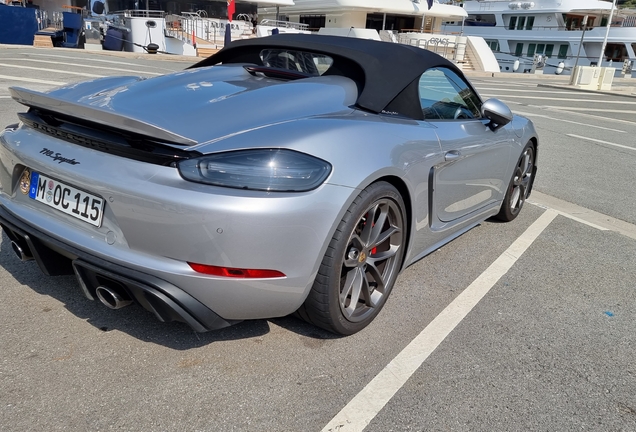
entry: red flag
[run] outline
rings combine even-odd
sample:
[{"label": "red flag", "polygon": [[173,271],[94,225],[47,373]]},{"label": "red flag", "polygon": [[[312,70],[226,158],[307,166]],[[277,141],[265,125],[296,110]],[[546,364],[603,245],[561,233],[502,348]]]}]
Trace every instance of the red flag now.
[{"label": "red flag", "polygon": [[193,26],[192,33],[192,43],[194,48],[196,48],[196,41],[195,30]]},{"label": "red flag", "polygon": [[232,18],[234,13],[235,13],[235,1],[233,0],[227,0],[227,9],[228,21],[231,22],[232,22]]}]

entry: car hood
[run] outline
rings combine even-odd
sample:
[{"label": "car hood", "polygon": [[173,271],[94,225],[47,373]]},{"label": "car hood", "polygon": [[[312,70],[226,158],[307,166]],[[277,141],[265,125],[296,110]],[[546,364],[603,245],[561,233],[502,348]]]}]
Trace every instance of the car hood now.
[{"label": "car hood", "polygon": [[148,79],[136,77],[111,77],[62,87],[49,92],[49,98],[86,108],[84,119],[91,120],[91,113],[100,114],[104,112],[116,114],[113,121],[123,123],[107,125],[125,129],[127,119],[142,122],[187,138],[201,144],[273,124],[346,110],[356,102],[357,88],[354,82],[347,78],[335,76],[315,77],[290,81],[253,76],[240,65],[228,65],[193,69]]}]

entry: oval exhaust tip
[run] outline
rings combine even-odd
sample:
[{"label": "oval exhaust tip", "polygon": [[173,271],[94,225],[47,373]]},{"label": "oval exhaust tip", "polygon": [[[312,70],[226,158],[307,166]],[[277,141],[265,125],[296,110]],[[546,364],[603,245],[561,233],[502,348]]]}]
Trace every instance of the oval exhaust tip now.
[{"label": "oval exhaust tip", "polygon": [[22,261],[29,261],[33,259],[33,257],[18,245],[16,242],[12,241],[11,244],[12,249],[18,258]]},{"label": "oval exhaust tip", "polygon": [[114,310],[119,309],[131,304],[133,300],[131,300],[117,290],[110,287],[100,286],[96,288],[96,293],[100,301],[107,307]]}]

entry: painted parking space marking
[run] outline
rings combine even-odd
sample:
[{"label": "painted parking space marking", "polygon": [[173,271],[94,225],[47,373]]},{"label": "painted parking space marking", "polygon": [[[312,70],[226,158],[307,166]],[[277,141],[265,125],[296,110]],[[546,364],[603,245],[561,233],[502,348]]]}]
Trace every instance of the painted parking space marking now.
[{"label": "painted parking space marking", "polygon": [[[632,125],[636,125],[636,122],[627,120],[610,117],[606,117],[584,113],[585,112],[575,112],[571,111],[571,108],[554,106],[546,106],[531,104],[523,104],[519,102],[503,99],[505,98],[500,98],[501,101],[509,105],[523,105],[527,107],[545,111],[550,111],[561,114],[566,113],[574,115],[580,117],[584,117],[598,120],[603,121],[611,121],[619,123]],[[617,111],[611,110],[602,110],[605,112],[615,112]],[[623,111],[626,113],[633,113],[633,111]],[[622,110],[617,112],[623,112]]]},{"label": "painted parking space marking", "polygon": [[2,60],[13,61],[31,62],[42,63],[60,65],[64,65],[84,68],[104,70],[119,72],[131,72],[136,74],[157,75],[162,75],[162,73],[141,71],[137,70],[129,69],[116,68],[103,66],[91,65],[72,63],[47,60],[32,59],[24,58],[6,58]]},{"label": "painted parking space marking", "polygon": [[[589,111],[591,108],[583,107],[579,108],[575,107],[568,107],[552,106],[548,106],[542,107],[545,108],[556,109],[562,111],[570,111],[574,112],[581,111]],[[628,110],[621,110],[605,109],[604,107],[603,112],[606,113],[615,113],[634,114],[634,109]],[[599,101],[591,101],[597,103]],[[607,103],[604,100],[603,103]]]},{"label": "painted parking space marking", "polygon": [[[550,100],[551,101],[555,101],[554,97],[523,96],[519,95],[507,95],[512,96],[518,99]],[[600,101],[593,99],[562,98],[559,98],[559,101],[568,102],[582,102],[597,103]],[[632,105],[636,105],[636,101],[621,101],[603,100],[603,104]],[[495,94],[481,93],[482,96],[491,97],[496,97],[499,95]],[[578,108],[570,107],[567,109],[576,110],[589,110],[589,108]],[[603,111],[616,112],[634,112],[632,111],[617,111],[607,110],[603,109]]]},{"label": "painted parking space marking", "polygon": [[478,89],[481,93],[482,90],[502,92],[511,92],[530,93],[535,94],[540,93],[553,94],[559,94],[580,95],[589,97],[589,93],[583,92],[577,92],[572,90],[560,91],[536,90],[536,88],[526,89],[528,88],[502,88],[482,87],[478,87]]},{"label": "painted parking space marking", "polygon": [[565,120],[560,118],[556,118],[552,116],[547,116],[545,115],[526,112],[522,112],[515,109],[515,114],[518,114],[529,117],[542,118],[568,123],[589,127],[620,133],[626,133],[626,131],[600,126],[595,125],[587,123],[583,123],[569,120]]},{"label": "painted parking space marking", "polygon": [[505,251],[472,283],[452,302],[414,339],[359,393],[324,427],[321,432],[352,431],[362,431],[373,419],[432,353],[490,290],[502,276],[506,274],[534,241],[559,214],[555,210],[548,209]]},{"label": "painted parking space marking", "polygon": [[522,83],[521,84],[513,83],[506,81],[501,81],[487,80],[487,81],[476,79],[472,79],[470,80],[474,83],[478,82],[482,82],[490,84],[499,84],[503,86],[510,87],[528,88],[528,85],[537,85],[533,83],[528,84]]},{"label": "painted parking space marking", "polygon": [[66,82],[46,80],[31,78],[16,76],[4,75],[0,75],[0,79],[4,79],[12,81],[16,81],[25,82],[45,84],[54,85],[63,85],[67,84]]},{"label": "painted parking space marking", "polygon": [[[29,52],[28,55],[34,57],[44,57],[64,59],[74,60],[77,61],[79,57],[75,56],[71,56],[55,54],[35,53]],[[97,58],[91,58],[90,61],[93,62],[109,63],[114,64],[130,66],[140,66],[134,63],[122,61],[101,59]]]},{"label": "painted parking space marking", "polygon": [[562,113],[567,112],[574,115],[589,118],[591,118],[603,121],[611,121],[619,123],[632,125],[636,125],[636,122],[631,121],[627,120],[610,117],[606,117],[580,112],[575,112],[567,111],[567,109],[561,109],[558,107],[538,106],[534,105],[527,105],[531,107],[551,111]]},{"label": "painted parking space marking", "polygon": [[[121,61],[109,60],[97,58],[90,58],[90,62],[92,63],[96,62],[113,64],[138,67],[141,65],[134,63]],[[46,57],[68,59],[77,61],[78,57],[53,54],[35,53],[28,53],[29,56]],[[173,71],[173,69],[151,65],[144,65],[143,68],[149,68],[168,71]]]},{"label": "painted parking space marking", "polygon": [[62,74],[75,75],[87,77],[92,78],[102,78],[107,76],[105,75],[90,74],[81,72],[65,71],[53,69],[48,69],[37,67],[19,65],[3,64],[2,67],[25,69],[47,72]]},{"label": "painted parking space marking", "polygon": [[573,138],[580,139],[600,144],[603,144],[613,146],[624,149],[633,150],[631,151],[636,151],[636,147],[632,147],[619,144],[606,141],[587,137],[577,135],[573,134],[565,134],[568,136]]},{"label": "painted parking space marking", "polygon": [[614,231],[628,237],[636,240],[636,225],[630,223],[586,208],[537,191],[533,190],[528,202],[532,204],[546,209],[549,208],[555,210],[561,215],[600,230]]}]

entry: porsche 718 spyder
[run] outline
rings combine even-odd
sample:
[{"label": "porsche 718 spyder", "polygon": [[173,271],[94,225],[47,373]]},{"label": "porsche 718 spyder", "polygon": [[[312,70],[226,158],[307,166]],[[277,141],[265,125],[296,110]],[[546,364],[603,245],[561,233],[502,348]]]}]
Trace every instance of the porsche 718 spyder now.
[{"label": "porsche 718 spyder", "polygon": [[337,334],[353,334],[368,325],[383,308],[401,270],[490,217],[508,221],[515,219],[530,193],[536,173],[538,137],[530,120],[513,114],[505,104],[494,99],[484,101],[455,64],[427,50],[404,45],[333,36],[288,34],[238,41],[183,71],[148,79],[130,76],[105,78],[63,86],[44,93],[12,87],[12,98],[29,108],[18,115],[20,123],[6,127],[0,136],[0,225],[15,254],[23,260],[35,260],[45,275],[75,274],[84,295],[114,309],[136,302],[162,321],[183,321],[197,331],[218,329],[243,320],[279,317],[291,314]]}]

